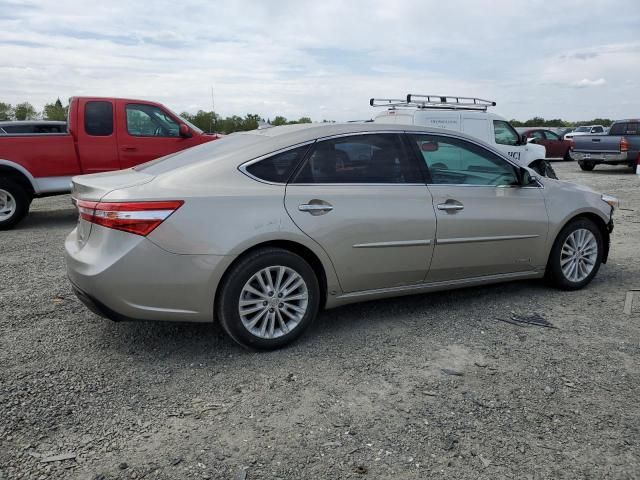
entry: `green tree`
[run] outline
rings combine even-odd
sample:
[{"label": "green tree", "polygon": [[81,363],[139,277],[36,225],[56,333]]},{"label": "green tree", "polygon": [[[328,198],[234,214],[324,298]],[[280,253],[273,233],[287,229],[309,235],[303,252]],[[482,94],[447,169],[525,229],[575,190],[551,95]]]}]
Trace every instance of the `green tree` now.
[{"label": "green tree", "polygon": [[68,106],[63,106],[59,98],[56,101],[56,102],[45,105],[43,111],[43,118],[46,120],[56,120],[63,121],[67,119]]},{"label": "green tree", "polygon": [[271,123],[273,126],[277,126],[286,125],[288,122],[286,118],[282,116],[276,116]]},{"label": "green tree", "polygon": [[28,102],[23,102],[15,106],[14,113],[15,119],[20,121],[25,120],[32,120],[37,119],[38,115],[34,107]]},{"label": "green tree", "polygon": [[296,123],[301,124],[305,124],[312,123],[312,121],[310,117],[301,117],[300,119],[295,122]]},{"label": "green tree", "polygon": [[10,120],[14,117],[14,113],[12,105],[7,103],[1,102],[0,103],[0,121],[6,121]]}]

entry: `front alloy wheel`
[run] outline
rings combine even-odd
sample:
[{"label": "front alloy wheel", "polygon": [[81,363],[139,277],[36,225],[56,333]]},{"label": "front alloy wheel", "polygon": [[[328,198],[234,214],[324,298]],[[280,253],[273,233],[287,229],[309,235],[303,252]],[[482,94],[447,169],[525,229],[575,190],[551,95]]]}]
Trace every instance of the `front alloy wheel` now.
[{"label": "front alloy wheel", "polygon": [[595,267],[598,254],[598,247],[597,242],[593,233],[587,229],[581,228],[572,232],[566,239],[561,251],[560,262],[563,274],[569,280],[573,282],[580,282],[588,277],[591,272]]},{"label": "front alloy wheel", "polygon": [[590,282],[598,271],[603,258],[604,246],[602,233],[596,224],[588,218],[578,218],[566,225],[558,235],[551,252],[547,268],[547,277],[556,287],[567,290],[574,290],[582,288]]}]

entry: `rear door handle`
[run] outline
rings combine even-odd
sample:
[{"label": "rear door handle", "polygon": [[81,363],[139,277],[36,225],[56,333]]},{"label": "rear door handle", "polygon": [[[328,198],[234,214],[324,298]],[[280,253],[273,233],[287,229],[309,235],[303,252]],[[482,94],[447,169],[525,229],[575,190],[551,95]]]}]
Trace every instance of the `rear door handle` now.
[{"label": "rear door handle", "polygon": [[446,203],[442,203],[444,204],[438,204],[437,206],[438,210],[447,211],[459,211],[464,209],[464,205],[460,204]]},{"label": "rear door handle", "polygon": [[333,206],[329,205],[315,204],[301,204],[298,208],[299,210],[304,212],[323,211],[329,211],[333,210]]},{"label": "rear door handle", "polygon": [[133,146],[122,146],[121,149],[123,151],[127,151],[131,152],[132,151],[136,151],[138,150],[137,147]]},{"label": "rear door handle", "polygon": [[329,204],[321,204],[315,203],[313,204],[302,204],[298,206],[298,210],[302,212],[307,212],[313,215],[319,215],[327,213],[333,210],[333,206]]}]

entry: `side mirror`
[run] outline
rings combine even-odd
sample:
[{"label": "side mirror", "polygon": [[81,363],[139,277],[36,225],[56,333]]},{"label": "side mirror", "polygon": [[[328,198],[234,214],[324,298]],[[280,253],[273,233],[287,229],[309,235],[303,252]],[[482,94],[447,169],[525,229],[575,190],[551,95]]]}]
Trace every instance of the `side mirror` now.
[{"label": "side mirror", "polygon": [[520,187],[521,186],[526,186],[530,185],[535,182],[535,177],[534,177],[530,174],[529,170],[523,167],[520,167],[519,174]]},{"label": "side mirror", "polygon": [[524,134],[522,134],[521,137],[521,145],[526,145],[528,143],[528,139],[526,135]]},{"label": "side mirror", "polygon": [[180,136],[184,138],[188,138],[192,136],[192,133],[190,129],[186,124],[182,123],[179,126],[179,132]]}]

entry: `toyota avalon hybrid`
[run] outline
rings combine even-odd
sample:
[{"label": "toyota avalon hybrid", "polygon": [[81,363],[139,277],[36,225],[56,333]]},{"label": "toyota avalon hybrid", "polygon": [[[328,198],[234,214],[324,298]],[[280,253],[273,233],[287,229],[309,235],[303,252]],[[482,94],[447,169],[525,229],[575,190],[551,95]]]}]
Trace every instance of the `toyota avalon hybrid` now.
[{"label": "toyota avalon hybrid", "polygon": [[291,342],[307,329],[320,310],[359,301],[514,280],[544,278],[559,289],[574,290],[588,285],[607,258],[615,198],[563,181],[544,178],[517,164],[490,146],[464,134],[425,127],[366,123],[285,126],[236,134],[123,171],[74,177],[72,195],[79,212],[79,223],[65,241],[68,276],[78,297],[94,312],[114,320],[218,321],[234,341],[253,349],[275,349]]}]

